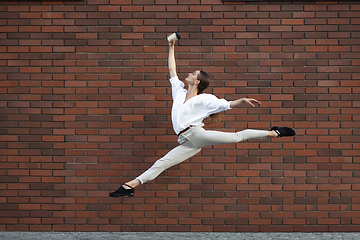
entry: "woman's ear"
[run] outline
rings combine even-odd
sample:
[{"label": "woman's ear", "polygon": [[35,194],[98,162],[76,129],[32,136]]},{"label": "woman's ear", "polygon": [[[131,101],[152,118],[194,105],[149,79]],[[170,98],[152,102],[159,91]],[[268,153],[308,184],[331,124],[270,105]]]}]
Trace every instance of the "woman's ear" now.
[{"label": "woman's ear", "polygon": [[194,82],[197,86],[200,82],[200,80],[197,80]]}]

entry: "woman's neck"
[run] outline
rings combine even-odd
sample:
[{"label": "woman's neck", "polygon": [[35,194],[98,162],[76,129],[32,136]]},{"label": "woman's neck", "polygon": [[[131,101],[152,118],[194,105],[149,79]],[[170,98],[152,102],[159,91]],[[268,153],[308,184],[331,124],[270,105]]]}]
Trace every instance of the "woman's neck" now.
[{"label": "woman's neck", "polygon": [[188,101],[191,98],[197,95],[198,95],[198,90],[197,85],[189,85],[188,88],[188,90],[186,94],[185,100],[184,102]]}]

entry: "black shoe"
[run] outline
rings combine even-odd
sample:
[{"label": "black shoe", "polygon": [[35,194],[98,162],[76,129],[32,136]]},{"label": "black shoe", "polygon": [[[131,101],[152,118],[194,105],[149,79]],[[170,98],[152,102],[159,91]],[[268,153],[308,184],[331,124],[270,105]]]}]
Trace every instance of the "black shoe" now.
[{"label": "black shoe", "polygon": [[293,136],[297,134],[295,132],[292,128],[284,127],[279,127],[275,126],[270,129],[276,132],[278,136],[277,137]]},{"label": "black shoe", "polygon": [[119,187],[115,192],[111,192],[109,195],[109,197],[116,197],[127,196],[125,195],[133,197],[134,195],[134,188],[133,188],[130,186],[126,184],[122,184],[127,186],[131,188],[130,189],[126,189],[122,186]]}]

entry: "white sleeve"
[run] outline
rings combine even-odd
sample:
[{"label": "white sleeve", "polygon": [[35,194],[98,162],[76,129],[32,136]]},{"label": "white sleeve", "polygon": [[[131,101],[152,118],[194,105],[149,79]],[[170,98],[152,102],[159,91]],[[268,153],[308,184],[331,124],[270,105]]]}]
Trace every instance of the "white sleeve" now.
[{"label": "white sleeve", "polygon": [[224,99],[218,99],[216,96],[209,94],[208,95],[205,102],[205,107],[207,110],[209,115],[224,111],[231,109],[230,105],[230,101],[228,101]]},{"label": "white sleeve", "polygon": [[184,86],[185,86],[183,82],[179,80],[178,76],[175,76],[173,77],[169,80],[171,84],[172,88],[172,96],[173,100],[177,97],[179,93],[183,92],[187,92],[186,91],[184,88]]}]

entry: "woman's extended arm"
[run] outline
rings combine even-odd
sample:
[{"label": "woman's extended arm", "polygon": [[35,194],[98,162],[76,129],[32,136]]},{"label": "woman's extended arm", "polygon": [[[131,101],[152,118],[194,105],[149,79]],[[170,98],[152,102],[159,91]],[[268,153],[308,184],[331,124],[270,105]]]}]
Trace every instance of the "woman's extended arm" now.
[{"label": "woman's extended arm", "polygon": [[250,106],[254,107],[254,103],[261,105],[259,104],[261,104],[258,100],[251,98],[243,98],[233,101],[230,102],[230,107],[233,108],[242,104],[242,103],[246,103],[252,105]]},{"label": "woman's extended arm", "polygon": [[176,66],[174,52],[174,48],[175,42],[173,39],[170,43],[169,41],[169,57],[168,62],[170,74],[170,78],[171,78],[177,75],[176,70]]}]

